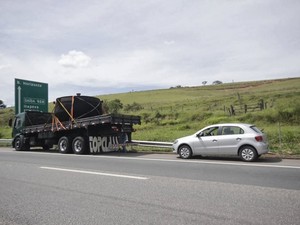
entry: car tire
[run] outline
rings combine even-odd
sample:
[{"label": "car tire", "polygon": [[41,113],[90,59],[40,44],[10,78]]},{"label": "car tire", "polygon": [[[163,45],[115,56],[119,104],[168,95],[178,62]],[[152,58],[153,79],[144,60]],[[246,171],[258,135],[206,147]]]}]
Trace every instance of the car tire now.
[{"label": "car tire", "polygon": [[88,146],[87,148],[87,143],[83,137],[79,136],[75,138],[72,143],[72,148],[74,153],[77,154],[86,154],[87,152]]},{"label": "car tire", "polygon": [[192,150],[190,146],[186,145],[181,145],[178,150],[178,151],[180,158],[184,159],[188,159],[192,157]]},{"label": "car tire", "polygon": [[240,149],[239,154],[240,158],[244,161],[249,162],[255,161],[258,157],[258,155],[256,149],[250,146],[244,146]]},{"label": "car tire", "polygon": [[65,154],[70,153],[71,151],[71,144],[69,138],[65,136],[64,136],[60,138],[58,142],[58,149],[60,153]]}]

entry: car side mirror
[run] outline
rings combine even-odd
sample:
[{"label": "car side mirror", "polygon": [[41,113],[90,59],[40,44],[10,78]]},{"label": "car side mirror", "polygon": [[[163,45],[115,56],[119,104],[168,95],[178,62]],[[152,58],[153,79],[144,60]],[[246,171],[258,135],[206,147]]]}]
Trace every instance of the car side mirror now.
[{"label": "car side mirror", "polygon": [[9,124],[8,122],[10,128],[11,126],[12,128],[12,119],[9,119]]}]

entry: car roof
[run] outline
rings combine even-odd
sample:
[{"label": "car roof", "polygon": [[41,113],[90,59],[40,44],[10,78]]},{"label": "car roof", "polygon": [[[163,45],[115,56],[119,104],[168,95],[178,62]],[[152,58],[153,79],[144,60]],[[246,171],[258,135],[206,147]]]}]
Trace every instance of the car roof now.
[{"label": "car roof", "polygon": [[208,127],[213,126],[245,126],[249,127],[254,126],[253,124],[241,123],[221,123],[217,124],[213,124],[208,126]]}]

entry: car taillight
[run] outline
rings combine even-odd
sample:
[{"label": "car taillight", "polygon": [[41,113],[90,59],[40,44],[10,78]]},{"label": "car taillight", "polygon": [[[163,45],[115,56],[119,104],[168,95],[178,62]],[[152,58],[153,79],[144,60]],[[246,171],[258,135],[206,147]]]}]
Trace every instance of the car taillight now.
[{"label": "car taillight", "polygon": [[255,138],[257,142],[262,142],[263,141],[263,137],[261,136],[256,136]]}]

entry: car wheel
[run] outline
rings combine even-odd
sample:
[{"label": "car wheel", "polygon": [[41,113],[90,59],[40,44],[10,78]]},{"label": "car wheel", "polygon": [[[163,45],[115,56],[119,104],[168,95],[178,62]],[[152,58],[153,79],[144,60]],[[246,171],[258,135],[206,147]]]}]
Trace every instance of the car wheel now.
[{"label": "car wheel", "polygon": [[73,141],[72,145],[73,151],[76,154],[85,154],[87,151],[87,147],[86,142],[84,138],[80,136],[76,137]]},{"label": "car wheel", "polygon": [[179,151],[178,151],[181,158],[186,159],[188,159],[192,157],[192,152],[191,148],[187,145],[183,145],[179,147]]},{"label": "car wheel", "polygon": [[64,136],[60,138],[58,142],[58,148],[59,152],[64,154],[72,152],[71,151],[71,146],[69,138],[65,136]]},{"label": "car wheel", "polygon": [[253,147],[249,146],[243,146],[240,150],[239,154],[242,160],[245,161],[249,162],[251,161],[255,161],[258,157],[258,155],[256,151]]}]

